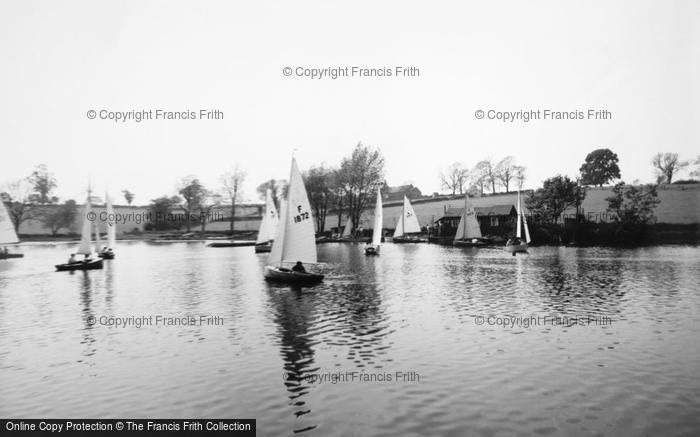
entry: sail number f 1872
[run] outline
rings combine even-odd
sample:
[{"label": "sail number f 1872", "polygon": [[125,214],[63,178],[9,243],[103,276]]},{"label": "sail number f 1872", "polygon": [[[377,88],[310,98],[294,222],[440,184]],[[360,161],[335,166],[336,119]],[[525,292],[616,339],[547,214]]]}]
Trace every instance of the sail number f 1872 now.
[{"label": "sail number f 1872", "polygon": [[300,204],[298,207],[297,205],[298,214],[293,217],[295,223],[298,223],[302,221],[310,218],[310,213],[308,212],[302,212],[302,207]]}]

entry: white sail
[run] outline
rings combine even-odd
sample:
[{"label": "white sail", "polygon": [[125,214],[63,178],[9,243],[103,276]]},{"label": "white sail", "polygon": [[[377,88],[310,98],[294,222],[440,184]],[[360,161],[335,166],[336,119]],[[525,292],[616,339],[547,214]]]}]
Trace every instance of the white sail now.
[{"label": "white sail", "polygon": [[395,229],[394,237],[399,237],[405,234],[410,233],[417,233],[421,231],[419,222],[410,202],[408,198],[404,195],[404,202],[402,211],[402,215],[399,220],[396,230]]},{"label": "white sail", "polygon": [[380,246],[382,236],[383,218],[383,212],[382,208],[381,193],[379,188],[377,194],[377,198],[375,208],[374,225],[373,230],[372,241],[372,245],[376,246]]},{"label": "white sail", "polygon": [[521,222],[524,229],[526,243],[530,243],[531,241],[529,231],[526,218],[522,211],[521,201],[520,196],[520,192],[518,189],[518,212],[517,210],[518,215],[517,226],[516,237],[521,239]]},{"label": "white sail", "polygon": [[271,191],[269,188],[266,192],[266,202],[265,209],[257,237],[256,244],[260,244],[265,243],[274,239],[279,220],[278,221],[277,212],[274,206],[271,195]]},{"label": "white sail", "polygon": [[116,224],[114,218],[114,212],[112,203],[109,194],[106,194],[106,207],[107,219],[106,223],[107,231],[107,246],[112,249],[114,249],[116,244]]},{"label": "white sail", "polygon": [[0,244],[11,244],[18,243],[19,240],[15,231],[14,225],[8,212],[2,200],[0,200]]},{"label": "white sail", "polygon": [[100,252],[102,248],[101,245],[100,235],[99,222],[99,216],[93,220],[94,237],[95,239],[94,244],[95,250],[96,252]]},{"label": "white sail", "polygon": [[272,264],[294,263],[298,261],[306,263],[317,263],[314,223],[310,205],[302,176],[293,157],[286,204],[283,205],[283,210],[280,220],[280,225],[272,247],[269,260]]},{"label": "white sail", "polygon": [[517,206],[517,211],[516,232],[516,236],[517,238],[521,238],[521,234],[522,220],[521,212],[520,193],[518,189]]},{"label": "white sail", "polygon": [[91,241],[91,221],[87,219],[91,212],[91,207],[89,197],[89,195],[84,206],[82,216],[83,221],[82,226],[80,243],[78,249],[75,253],[86,255],[92,254]]},{"label": "white sail", "polygon": [[470,240],[476,238],[482,238],[482,234],[476,215],[474,208],[468,203],[468,196],[465,196],[465,204],[454,240]]},{"label": "white sail", "polygon": [[347,220],[342,234],[341,237],[350,237],[352,232],[353,225],[352,218],[348,216],[348,220]]},{"label": "white sail", "polygon": [[399,218],[397,222],[393,236],[394,238],[403,236],[404,234],[403,228],[404,229],[403,213]]}]

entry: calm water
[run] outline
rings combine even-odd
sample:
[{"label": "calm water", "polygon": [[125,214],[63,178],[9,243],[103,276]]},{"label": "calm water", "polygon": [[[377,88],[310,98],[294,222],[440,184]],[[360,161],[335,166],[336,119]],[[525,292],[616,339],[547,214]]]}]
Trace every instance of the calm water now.
[{"label": "calm water", "polygon": [[[557,248],[534,248],[529,255],[512,257],[497,250],[450,249],[431,245],[383,245],[380,257],[364,257],[361,246],[333,244],[318,246],[326,280],[321,286],[301,289],[267,285],[261,276],[266,255],[254,255],[252,247],[213,249],[198,243],[158,244],[135,242],[120,244],[116,260],[106,262],[105,270],[75,273],[53,272],[53,265],[66,259],[70,245],[24,245],[25,259],[0,262],[0,417],[233,417],[258,419],[258,435],[394,435],[700,435],[700,248],[671,247],[630,250]],[[98,322],[104,316],[152,316],[220,316],[219,325],[110,327]],[[343,374],[346,380],[315,380]],[[86,322],[91,315],[99,320],[94,326]],[[519,325],[505,327],[506,319]]]}]

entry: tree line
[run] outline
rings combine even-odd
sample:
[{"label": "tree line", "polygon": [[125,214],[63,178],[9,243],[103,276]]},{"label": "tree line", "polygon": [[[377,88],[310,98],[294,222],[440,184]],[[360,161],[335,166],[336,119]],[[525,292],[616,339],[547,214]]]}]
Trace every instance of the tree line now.
[{"label": "tree line", "polygon": [[[304,180],[318,230],[324,230],[330,213],[334,213],[339,228],[343,216],[349,217],[356,228],[359,223],[361,214],[372,205],[377,188],[388,187],[385,178],[385,160],[380,150],[359,143],[336,165],[317,164],[304,171]],[[546,179],[541,187],[524,198],[528,208],[542,223],[556,223],[564,211],[575,206],[578,215],[588,186],[602,186],[621,178],[618,155],[608,149],[597,149],[588,154],[574,179],[560,175]],[[61,229],[70,227],[77,215],[77,203],[71,199],[61,203],[53,193],[57,185],[57,180],[44,164],[36,166],[29,176],[6,184],[6,190],[0,193],[16,229],[26,220],[40,220],[55,236]],[[165,195],[152,200],[148,206],[155,217],[178,210],[188,215],[208,215],[214,207],[229,207],[231,216],[230,233],[235,231],[236,205],[242,201],[243,186],[247,176],[247,172],[237,165],[220,176],[218,188],[209,189],[194,175],[186,176],[179,181],[175,195]],[[509,193],[515,187],[522,189],[526,176],[526,167],[517,164],[514,157],[508,156],[500,160],[484,159],[471,168],[455,162],[439,173],[441,187],[453,195],[495,193],[502,189]],[[655,206],[656,188],[652,185],[627,185],[619,181],[613,190],[609,211],[622,221],[632,222],[648,220],[648,210]],[[700,178],[700,156],[690,160],[682,160],[677,153],[659,153],[650,160],[657,177],[656,183],[671,183],[680,172],[690,166],[690,178]],[[280,200],[286,196],[287,180],[271,179],[258,185],[256,190],[261,200],[265,198],[266,190],[270,189],[276,208],[280,210]],[[150,229],[172,229],[173,223],[150,223]],[[125,188],[122,193],[127,204],[131,205],[135,195]],[[98,196],[92,196],[90,200],[95,204],[104,202]],[[201,231],[205,232],[206,220],[200,220]],[[191,220],[185,220],[187,231],[191,231]],[[57,205],[57,208],[40,208],[45,205]]]}]

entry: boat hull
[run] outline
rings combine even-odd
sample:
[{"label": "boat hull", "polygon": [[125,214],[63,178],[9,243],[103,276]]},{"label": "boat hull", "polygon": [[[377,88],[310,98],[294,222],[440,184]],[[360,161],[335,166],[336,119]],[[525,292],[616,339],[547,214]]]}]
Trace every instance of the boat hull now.
[{"label": "boat hull", "polygon": [[279,267],[266,266],[264,276],[266,280],[302,284],[313,284],[321,282],[325,275],[317,274],[295,272],[287,268]]},{"label": "boat hull", "polygon": [[365,250],[365,255],[379,255],[380,247],[379,245],[375,246],[369,245],[371,246],[366,247]]},{"label": "boat hull", "polygon": [[517,253],[527,253],[528,249],[528,244],[526,243],[520,243],[522,244],[512,245],[507,245],[504,247],[504,251],[514,254]]},{"label": "boat hull", "polygon": [[255,253],[266,253],[271,252],[272,245],[268,243],[265,243],[261,244],[256,244],[255,247]]},{"label": "boat hull", "polygon": [[392,241],[392,242],[397,244],[414,243],[426,243],[427,239],[416,237],[394,237]]},{"label": "boat hull", "polygon": [[110,260],[115,258],[115,256],[114,252],[102,252],[98,254],[99,257],[103,259],[110,259]]},{"label": "boat hull", "polygon": [[213,247],[217,248],[228,247],[234,247],[253,246],[255,245],[255,241],[234,241],[232,242],[215,242],[207,244],[207,247]]},{"label": "boat hull", "polygon": [[483,239],[473,238],[475,239],[461,240],[456,240],[453,242],[453,246],[458,247],[483,247],[489,245],[489,241]]},{"label": "boat hull", "polygon": [[103,260],[100,258],[86,262],[82,261],[73,263],[60,264],[55,266],[57,271],[67,271],[82,270],[103,269]]},{"label": "boat hull", "polygon": [[3,254],[5,253],[1,254],[0,255],[0,259],[20,258],[24,257],[24,254],[15,253],[11,253]]}]

